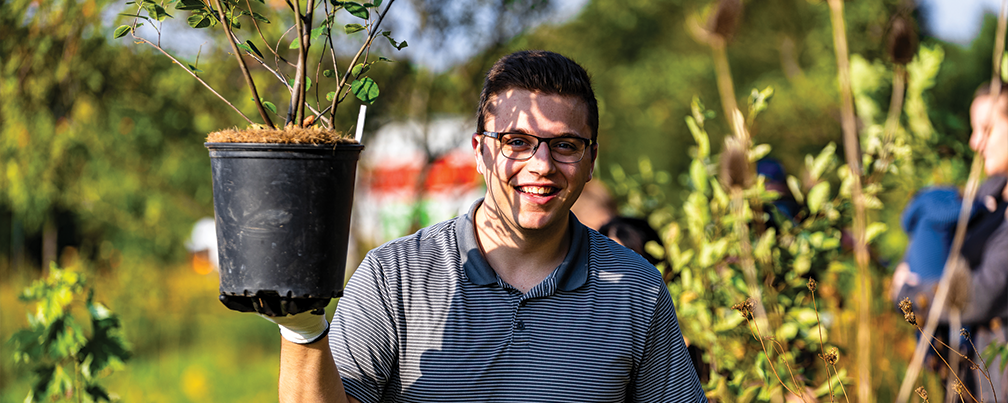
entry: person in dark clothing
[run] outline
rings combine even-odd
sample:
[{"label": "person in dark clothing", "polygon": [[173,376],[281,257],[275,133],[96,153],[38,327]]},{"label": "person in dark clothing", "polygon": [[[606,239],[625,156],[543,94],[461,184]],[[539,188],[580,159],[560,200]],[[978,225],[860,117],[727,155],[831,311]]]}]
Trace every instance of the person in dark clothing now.
[{"label": "person in dark clothing", "polygon": [[[987,180],[978,188],[974,213],[969,222],[961,254],[970,269],[966,289],[950,290],[950,298],[965,297],[960,319],[963,326],[972,329],[971,335],[976,350],[971,358],[979,364],[979,357],[990,344],[1008,342],[1008,249],[1008,218],[1005,213],[1008,202],[1008,132],[1008,86],[1003,85],[997,98],[990,94],[985,84],[977,93],[970,109],[972,132],[969,145],[983,160]],[[946,219],[944,230],[940,226],[928,225],[914,231],[921,234],[913,237],[907,257],[894,274],[894,293],[908,297],[918,310],[929,305],[938,284],[923,277],[924,268],[914,266],[913,259],[924,254],[914,252],[914,245],[922,240],[934,239],[937,232],[954,230],[954,223]],[[1008,397],[1008,372],[1001,369],[1000,358],[986,363],[991,372],[990,382],[980,375],[974,387],[988,401],[992,401],[993,391],[1001,398]],[[934,260],[945,262],[940,258],[919,259],[917,266],[923,266]],[[935,211],[925,211],[921,215],[934,216]],[[943,315],[942,323],[947,325],[947,316]],[[942,220],[929,220],[930,225]],[[924,247],[919,249],[928,249],[930,254],[934,249]],[[944,242],[952,242],[950,237]]]}]

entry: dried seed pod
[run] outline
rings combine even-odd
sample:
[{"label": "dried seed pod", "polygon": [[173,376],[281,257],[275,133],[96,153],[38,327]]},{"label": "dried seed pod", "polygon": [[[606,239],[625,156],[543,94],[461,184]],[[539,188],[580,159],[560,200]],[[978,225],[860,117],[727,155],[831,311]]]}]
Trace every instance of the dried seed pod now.
[{"label": "dried seed pod", "polygon": [[817,286],[817,282],[812,278],[810,278],[807,285],[808,289],[813,292],[816,291]]},{"label": "dried seed pod", "polygon": [[900,308],[904,314],[904,317],[907,322],[913,325],[917,325],[916,319],[912,304],[908,298],[904,298],[899,304]]},{"label": "dried seed pod", "polygon": [[751,168],[745,151],[741,144],[732,138],[728,138],[725,143],[725,147],[720,157],[720,168],[721,180],[724,186],[729,189],[737,187],[743,189],[749,187],[751,174],[750,169]]},{"label": "dried seed pod", "polygon": [[927,392],[922,385],[915,390],[918,395],[926,402],[928,401],[928,396]]},{"label": "dried seed pod", "polygon": [[829,352],[825,354],[824,358],[828,365],[835,365],[838,361],[839,357],[839,353],[837,349],[838,348],[832,347]]},{"label": "dried seed pod", "polygon": [[730,40],[735,33],[742,18],[743,7],[742,0],[720,0],[716,10],[708,22],[708,31],[719,36],[726,42]]},{"label": "dried seed pod", "polygon": [[950,285],[948,297],[948,305],[950,309],[962,311],[966,308],[970,301],[971,287],[972,277],[971,279],[970,270],[964,258],[960,257],[953,262],[952,273],[950,280]]},{"label": "dried seed pod", "polygon": [[752,318],[752,311],[755,305],[755,301],[751,299],[747,299],[745,301],[734,304],[731,309],[739,311],[746,319]]},{"label": "dried seed pod", "polygon": [[917,30],[915,24],[907,17],[901,13],[894,16],[890,21],[889,31],[887,41],[887,50],[889,55],[895,63],[903,65],[909,63],[917,52],[919,45],[919,40]]}]

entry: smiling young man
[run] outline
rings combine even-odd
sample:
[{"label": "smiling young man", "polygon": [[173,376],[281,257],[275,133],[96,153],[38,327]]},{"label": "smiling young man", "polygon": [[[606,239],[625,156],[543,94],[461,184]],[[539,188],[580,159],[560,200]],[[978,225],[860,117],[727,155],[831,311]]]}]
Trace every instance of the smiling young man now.
[{"label": "smiling young man", "polygon": [[488,72],[481,98],[476,132],[471,141],[478,171],[485,177],[487,192],[465,215],[429,227],[370,251],[349,282],[328,330],[324,317],[300,315],[279,320],[284,338],[281,353],[280,395],[282,401],[439,402],[698,402],[707,401],[685,348],[671,299],[658,271],[638,255],[581,224],[569,210],[592,175],[597,152],[598,109],[587,72],[571,60],[553,52],[527,51],[504,56]]}]

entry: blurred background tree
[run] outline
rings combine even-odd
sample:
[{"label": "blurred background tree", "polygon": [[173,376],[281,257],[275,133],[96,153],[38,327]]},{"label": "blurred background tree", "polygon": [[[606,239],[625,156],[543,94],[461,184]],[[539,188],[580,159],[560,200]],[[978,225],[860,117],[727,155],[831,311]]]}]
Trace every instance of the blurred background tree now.
[{"label": "blurred background tree", "polygon": [[[39,1],[0,0],[0,174],[0,340],[25,325],[24,305],[14,300],[19,291],[53,261],[96,274],[96,298],[119,314],[134,355],[126,370],[112,376],[109,388],[134,401],[275,400],[276,331],[258,318],[230,313],[216,302],[216,278],[193,271],[185,246],[194,222],[212,214],[208,156],[202,144],[205,133],[242,122],[179,67],[137,45],[110,41],[117,13],[126,12],[125,3],[102,0]],[[696,154],[694,139],[684,121],[695,94],[714,112],[706,124],[712,155],[718,154],[729,131],[717,106],[718,94],[710,51],[687,34],[689,18],[707,16],[714,4],[704,0],[642,1],[476,0],[446,3],[418,0],[400,4],[412,11],[390,16],[397,39],[411,43],[396,62],[372,73],[382,86],[382,100],[369,109],[369,129],[400,119],[428,121],[445,114],[473,116],[485,71],[499,56],[521,48],[545,48],[563,53],[583,64],[593,75],[601,110],[601,151],[596,177],[615,192],[624,212],[642,217],[661,208],[679,216],[690,192],[689,167]],[[744,99],[753,88],[775,88],[772,104],[751,127],[754,140],[771,145],[771,155],[795,176],[802,174],[807,154],[818,155],[827,143],[840,140],[839,99],[828,10],[823,3],[798,0],[749,1],[728,53],[738,100]],[[875,245],[881,262],[898,260],[906,241],[895,221],[910,193],[925,185],[962,183],[971,153],[968,147],[968,106],[975,88],[988,78],[994,21],[988,17],[974,42],[965,47],[922,36],[922,46],[942,55],[930,88],[918,92],[930,125],[912,157],[914,169],[890,176],[880,197],[884,207],[874,217],[890,226]],[[884,43],[890,16],[911,4],[888,0],[848,2],[845,6],[851,54],[859,55],[867,72],[854,79],[876,83],[861,94],[884,111],[892,86]],[[209,75],[235,83],[221,91],[241,91],[241,76],[216,68],[229,63],[200,52],[200,47],[222,46],[221,38],[198,37],[183,58]],[[31,375],[12,365],[8,347],[0,344],[0,402],[23,400]],[[662,199],[649,209],[633,209],[628,183],[658,172],[663,180],[647,182]],[[576,13],[561,23],[547,22],[563,10],[572,3]],[[882,288],[889,268],[874,267]],[[167,6],[179,21],[185,14]],[[355,108],[341,109],[352,120]]]}]

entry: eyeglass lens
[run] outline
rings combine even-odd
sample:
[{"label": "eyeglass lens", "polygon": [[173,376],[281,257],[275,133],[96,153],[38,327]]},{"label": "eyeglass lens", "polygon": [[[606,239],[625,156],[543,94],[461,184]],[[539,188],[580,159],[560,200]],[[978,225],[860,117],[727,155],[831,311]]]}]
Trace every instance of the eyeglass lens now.
[{"label": "eyeglass lens", "polygon": [[502,154],[506,157],[511,159],[522,160],[531,158],[540,145],[540,142],[546,142],[555,161],[568,163],[579,162],[582,158],[587,147],[587,140],[582,138],[574,137],[559,137],[547,139],[542,139],[535,136],[516,133],[501,134],[500,141],[502,148]]}]

